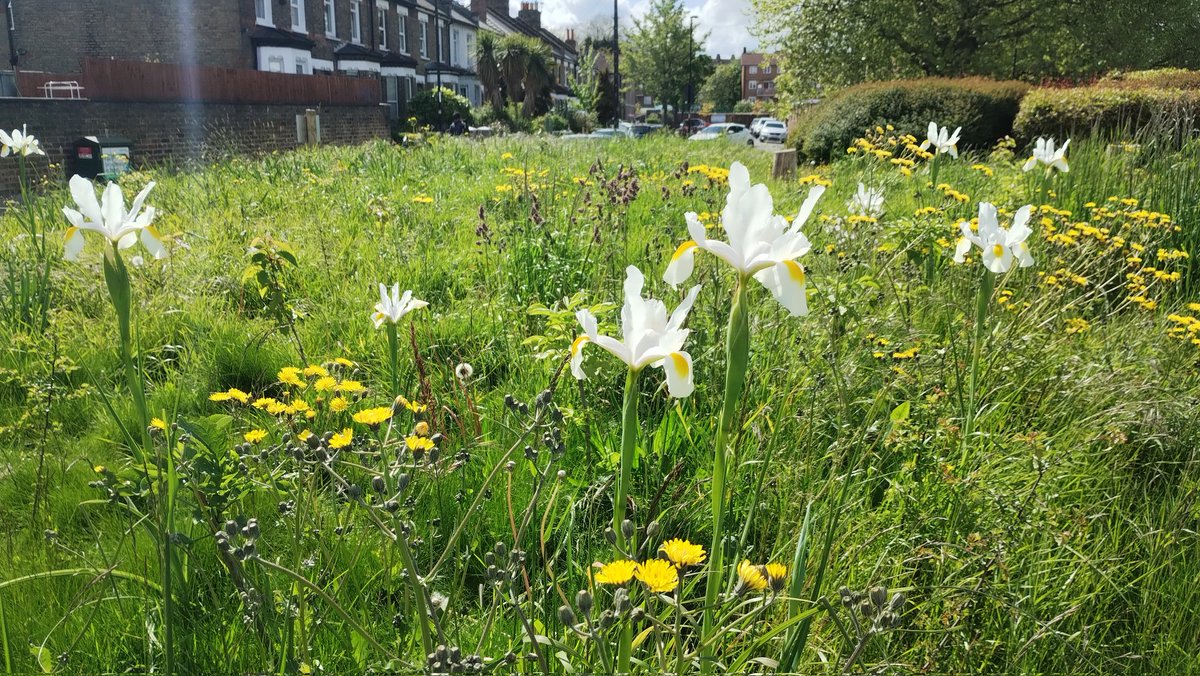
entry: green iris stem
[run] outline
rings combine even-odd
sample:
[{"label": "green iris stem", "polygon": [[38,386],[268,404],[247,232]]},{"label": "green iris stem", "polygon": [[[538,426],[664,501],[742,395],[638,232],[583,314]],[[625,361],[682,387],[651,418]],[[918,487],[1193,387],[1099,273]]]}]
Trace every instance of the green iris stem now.
[{"label": "green iris stem", "polygon": [[936,192],[937,181],[943,154],[935,146],[934,151],[934,155],[930,165],[930,172],[931,182]]},{"label": "green iris stem", "polygon": [[[632,466],[635,459],[638,425],[637,409],[638,391],[637,383],[639,371],[631,368],[627,372],[624,395],[621,434],[621,451],[616,488],[613,506],[613,523],[618,549],[632,557],[636,557],[636,534],[631,541],[627,542],[622,529],[622,524],[626,517],[627,498],[632,480]],[[633,632],[632,622],[626,622],[622,630],[619,648],[617,669],[618,673],[630,673]]]},{"label": "green iris stem", "polygon": [[393,397],[399,396],[400,392],[399,393],[398,334],[396,323],[389,322],[387,325],[387,331],[391,372],[391,393]]},{"label": "green iris stem", "polygon": [[[141,431],[142,443],[138,453],[145,465],[148,456],[154,447],[150,435],[150,418],[142,376],[133,355],[133,343],[131,327],[132,301],[132,290],[127,268],[114,242],[110,255],[106,255],[103,260],[105,282],[117,317],[119,337],[119,354],[136,411]],[[172,574],[172,537],[175,488],[174,466],[169,455],[172,451],[166,447],[165,490],[160,487],[159,496],[165,496],[164,522],[160,524],[163,547],[161,567],[163,598],[164,648],[165,673],[174,674],[174,614]],[[157,459],[155,465],[161,469],[164,459]]]},{"label": "green iris stem", "polygon": [[995,273],[986,269],[981,281],[977,299],[973,344],[968,385],[968,401],[964,419],[960,464],[960,468],[964,468],[967,460],[967,452],[974,429],[977,406],[977,389],[982,348],[985,339],[986,321],[990,301],[995,285]]},{"label": "green iris stem", "polygon": [[747,278],[741,278],[734,292],[726,339],[726,376],[724,398],[719,420],[714,455],[711,492],[712,508],[712,536],[709,567],[706,582],[706,599],[702,626],[701,641],[704,646],[701,653],[701,668],[706,673],[711,673],[714,667],[713,648],[716,642],[711,640],[714,632],[718,599],[723,583],[724,553],[724,519],[726,504],[726,478],[729,447],[745,382],[749,358],[750,329],[748,318]]}]

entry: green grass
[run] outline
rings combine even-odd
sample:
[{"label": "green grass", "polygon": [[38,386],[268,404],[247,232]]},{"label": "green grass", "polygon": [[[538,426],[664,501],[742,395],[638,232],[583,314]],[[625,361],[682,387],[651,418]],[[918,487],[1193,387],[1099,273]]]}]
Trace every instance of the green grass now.
[{"label": "green grass", "polygon": [[[402,552],[355,501],[339,497],[336,477],[297,465],[279,445],[288,433],[260,411],[208,401],[209,393],[236,387],[257,396],[281,396],[277,370],[301,363],[296,344],[243,279],[252,240],[263,235],[289,244],[299,260],[282,278],[300,343],[312,364],[348,357],[369,391],[352,410],[391,402],[387,340],[369,321],[379,282],[397,282],[431,304],[400,323],[401,391],[432,406],[427,420],[444,436],[439,472],[417,466],[399,513],[412,523],[415,567],[427,574],[463,525],[428,587],[446,598],[440,641],[491,661],[515,654],[517,671],[537,672],[523,622],[552,643],[544,655],[551,670],[606,670],[602,653],[564,628],[556,609],[588,585],[588,566],[615,556],[602,531],[609,524],[625,372],[602,350],[588,349],[589,379],[578,383],[563,366],[577,306],[619,302],[626,264],[645,270],[649,292],[672,306],[683,296],[660,281],[668,256],[687,235],[683,212],[720,212],[726,188],[680,165],[747,163],[755,180],[769,182],[778,213],[794,215],[809,188],[795,180],[767,181],[770,157],[748,148],[660,139],[597,145],[515,137],[405,149],[384,144],[316,149],[219,163],[195,172],[136,174],[123,181],[128,197],[153,177],[158,230],[173,239],[171,258],[133,267],[134,319],[152,412],[191,431],[175,463],[182,478],[175,520],[175,666],[181,673],[290,672],[319,665],[329,674],[426,664]],[[972,218],[981,199],[1012,210],[1032,200],[1038,185],[1005,150],[942,164],[940,179],[970,197],[959,203],[886,162],[860,156],[811,170],[833,181],[807,228],[811,315],[793,319],[756,284],[751,293],[751,356],[726,530],[735,536],[725,560],[791,563],[807,508],[812,510],[800,611],[808,611],[818,575],[835,614],[818,607],[797,671],[840,673],[854,648],[836,590],[884,586],[907,596],[898,627],[871,639],[858,666],[906,673],[1181,673],[1200,670],[1197,519],[1200,515],[1199,347],[1168,335],[1171,314],[1200,315],[1191,258],[1157,263],[1156,249],[1198,251],[1195,153],[1118,149],[1090,140],[1071,146],[1072,171],[1055,179],[1051,222],[1061,233],[1083,220],[1146,247],[1141,265],[1125,261],[1135,252],[1077,234],[1075,244],[1051,243],[1041,223],[1030,240],[1037,265],[1001,278],[983,352],[979,414],[963,467],[961,430],[979,266],[951,263],[957,220]],[[32,206],[50,252],[42,259],[26,237],[29,212],[15,207],[4,216],[6,280],[30,279],[50,260],[48,323],[7,311],[0,325],[0,579],[6,666],[19,673],[47,666],[69,674],[163,669],[158,480],[144,485],[116,420],[137,426],[118,358],[115,317],[104,288],[96,239],[77,265],[58,261],[65,190],[44,194]],[[681,402],[668,399],[659,369],[643,373],[632,517],[641,529],[657,520],[658,536],[708,543],[711,455],[724,374],[724,332],[733,280],[716,258],[701,253],[694,278],[704,285],[689,322],[697,392]],[[780,658],[789,635],[785,598],[721,639],[716,655],[727,668],[750,670]],[[259,520],[258,556],[303,575],[307,584],[250,560],[232,574],[214,546],[213,524]],[[506,394],[530,405],[549,386],[564,420],[536,432],[562,435],[562,453],[537,443],[535,461],[523,452],[529,417],[504,405]],[[845,205],[859,180],[886,187],[885,214],[878,223],[847,223]],[[665,626],[634,650],[641,671],[674,671],[673,629]],[[1147,283],[1154,311],[1130,302],[1126,274],[1148,265],[1181,272],[1179,281]],[[514,585],[492,585],[486,556],[499,542],[526,553]],[[1170,213],[1179,230],[1093,211],[1089,204]],[[268,430],[267,458],[239,458],[233,447],[252,426]],[[352,427],[361,445],[369,429],[323,413],[311,426],[318,434]],[[336,466],[369,494],[372,459]],[[682,593],[691,610],[703,599],[703,581],[693,574]],[[648,612],[669,616],[664,600],[633,594]],[[464,389],[453,376],[460,361],[474,365],[474,379]],[[613,605],[611,589],[596,587],[596,614]],[[42,576],[71,568],[123,573]],[[696,633],[683,626],[684,646],[694,651]],[[6,284],[4,307],[21,303]],[[1066,333],[1075,317],[1090,328]],[[1140,199],[1127,208],[1107,197]]]}]

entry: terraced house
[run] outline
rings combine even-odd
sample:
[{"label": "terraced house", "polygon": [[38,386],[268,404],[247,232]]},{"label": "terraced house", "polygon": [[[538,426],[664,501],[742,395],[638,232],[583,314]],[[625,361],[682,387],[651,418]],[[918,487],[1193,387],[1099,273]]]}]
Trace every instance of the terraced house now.
[{"label": "terraced house", "polygon": [[568,31],[565,37],[560,37],[542,26],[540,4],[535,0],[521,1],[517,17],[510,16],[510,0],[471,0],[470,9],[478,21],[480,29],[491,31],[502,36],[517,34],[534,38],[546,45],[550,53],[553,65],[554,85],[552,95],[554,99],[562,99],[570,96],[569,79],[577,73],[577,46],[573,31]]},{"label": "terraced house", "polygon": [[4,41],[11,69],[63,74],[66,78],[79,71],[82,58],[109,58],[257,70],[305,75],[338,74],[377,78],[393,119],[402,116],[407,101],[417,92],[440,82],[478,105],[483,97],[476,73],[474,49],[479,24],[471,10],[450,0],[235,0],[163,2],[159,0],[73,0],[61,4],[40,0],[1,0],[7,9]]}]

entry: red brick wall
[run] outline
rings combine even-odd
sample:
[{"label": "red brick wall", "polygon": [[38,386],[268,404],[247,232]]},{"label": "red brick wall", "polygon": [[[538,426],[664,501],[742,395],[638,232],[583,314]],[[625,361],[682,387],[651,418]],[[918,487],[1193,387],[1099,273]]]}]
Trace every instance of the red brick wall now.
[{"label": "red brick wall", "polygon": [[[71,167],[69,156],[72,142],[85,135],[126,137],[134,141],[131,160],[135,167],[206,159],[230,152],[255,154],[297,147],[295,115],[305,113],[306,105],[263,105],[151,103],[110,103],[87,101],[47,101],[35,99],[0,99],[0,129],[10,130],[25,125],[41,142],[47,156],[30,158],[36,176],[48,175],[52,181],[62,181]],[[319,109],[322,142],[329,144],[354,144],[390,136],[385,106],[328,106]],[[10,157],[0,160],[0,194],[10,195],[18,193],[17,162]],[[59,166],[49,169],[50,162]]]}]

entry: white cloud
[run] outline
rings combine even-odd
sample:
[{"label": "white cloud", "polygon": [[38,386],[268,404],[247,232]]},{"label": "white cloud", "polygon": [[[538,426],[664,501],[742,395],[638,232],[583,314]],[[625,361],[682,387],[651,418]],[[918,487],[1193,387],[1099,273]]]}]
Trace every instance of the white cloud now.
[{"label": "white cloud", "polygon": [[[749,34],[749,27],[752,21],[752,10],[749,0],[683,0],[690,13],[696,17],[697,33],[709,32],[705,48],[709,54],[727,56],[741,53],[744,47],[751,50],[757,49],[757,41]],[[612,4],[604,0],[542,0],[542,20],[545,27],[557,32],[571,27],[581,32],[586,27],[598,22],[605,22],[611,26]],[[628,17],[639,17],[647,11],[650,4],[649,0],[617,0],[619,14],[622,18],[622,24],[627,25]]]}]

